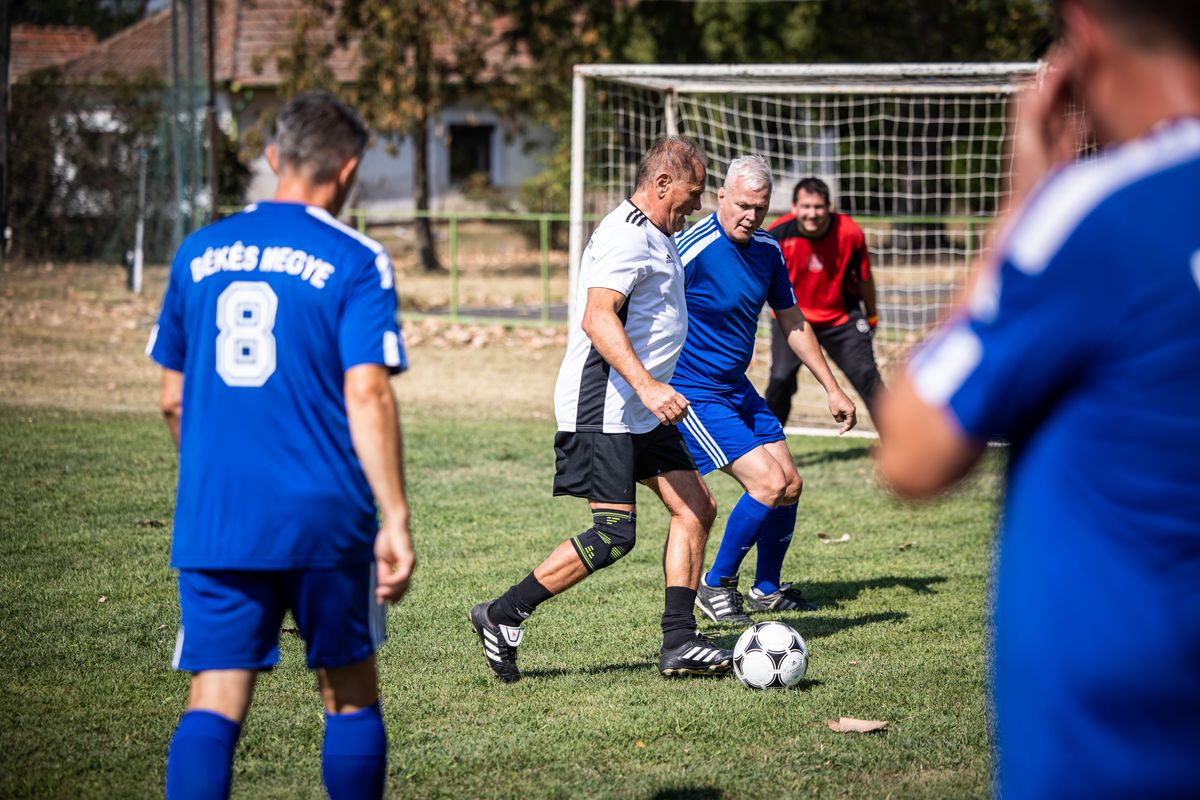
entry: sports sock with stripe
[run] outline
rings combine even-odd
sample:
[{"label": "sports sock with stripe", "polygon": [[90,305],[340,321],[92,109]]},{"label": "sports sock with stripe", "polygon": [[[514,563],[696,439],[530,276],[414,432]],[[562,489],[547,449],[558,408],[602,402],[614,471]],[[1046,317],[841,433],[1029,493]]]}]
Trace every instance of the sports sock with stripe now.
[{"label": "sports sock with stripe", "polygon": [[322,749],[322,775],[325,787],[331,800],[353,800],[357,798],[382,798],[386,778],[387,738],[378,702],[354,712],[338,714],[325,714],[326,723]]},{"label": "sports sock with stripe", "polygon": [[521,582],[512,586],[491,604],[487,616],[495,623],[514,627],[519,626],[531,615],[538,605],[553,597],[552,593],[541,584],[531,571]]},{"label": "sports sock with stripe", "polygon": [[730,512],[720,546],[712,566],[703,579],[709,587],[716,587],[721,577],[731,577],[737,575],[743,559],[759,537],[764,522],[771,511],[771,507],[761,503],[747,493],[743,494]]},{"label": "sports sock with stripe", "polygon": [[757,544],[757,561],[754,587],[764,594],[777,591],[780,587],[782,565],[791,542],[796,522],[798,505],[794,503],[772,509],[762,527]]},{"label": "sports sock with stripe", "polygon": [[230,795],[233,755],[242,728],[239,724],[218,713],[206,710],[198,709],[185,712],[180,719],[168,748],[165,794],[168,800],[222,800]]}]

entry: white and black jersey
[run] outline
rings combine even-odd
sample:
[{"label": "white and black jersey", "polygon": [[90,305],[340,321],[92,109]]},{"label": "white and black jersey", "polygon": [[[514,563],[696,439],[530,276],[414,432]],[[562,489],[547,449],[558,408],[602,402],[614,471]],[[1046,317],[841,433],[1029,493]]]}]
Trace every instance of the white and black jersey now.
[{"label": "white and black jersey", "polygon": [[669,382],[687,334],[687,320],[682,263],[672,238],[658,229],[629,199],[624,201],[600,223],[593,233],[583,255],[567,352],[558,376],[555,393],[555,408],[558,431],[621,433],[645,433],[660,424],[657,418],[640,402],[631,386],[602,358],[580,326],[590,288],[609,288],[627,296],[618,313],[636,355],[655,381]]}]

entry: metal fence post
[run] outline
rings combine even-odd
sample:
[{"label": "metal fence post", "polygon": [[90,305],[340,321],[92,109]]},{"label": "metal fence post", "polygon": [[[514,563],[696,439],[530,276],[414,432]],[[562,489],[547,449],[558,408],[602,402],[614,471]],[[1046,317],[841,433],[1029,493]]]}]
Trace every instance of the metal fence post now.
[{"label": "metal fence post", "polygon": [[542,297],[541,321],[544,326],[549,323],[550,315],[550,291],[549,268],[549,218],[543,214],[539,219],[541,267]]},{"label": "metal fence post", "polygon": [[450,319],[453,323],[458,321],[458,225],[458,213],[452,213],[449,219],[450,279],[450,296],[449,301]]}]

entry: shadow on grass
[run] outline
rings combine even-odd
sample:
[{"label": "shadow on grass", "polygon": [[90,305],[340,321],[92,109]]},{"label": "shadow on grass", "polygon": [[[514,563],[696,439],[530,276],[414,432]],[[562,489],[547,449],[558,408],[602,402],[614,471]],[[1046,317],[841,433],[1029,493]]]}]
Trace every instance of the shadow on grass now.
[{"label": "shadow on grass", "polygon": [[910,576],[887,576],[861,581],[805,582],[801,587],[805,596],[823,608],[840,606],[841,603],[856,599],[866,590],[900,588],[906,588],[915,594],[924,595],[937,594],[934,585],[946,582],[947,577],[935,575],[922,577]]},{"label": "shadow on grass", "polygon": [[719,800],[726,796],[724,792],[714,787],[708,786],[686,786],[663,789],[649,796],[649,800]]},{"label": "shadow on grass", "polygon": [[869,445],[842,450],[832,450],[808,453],[793,454],[793,463],[798,467],[805,467],[828,463],[841,462],[862,459],[868,457],[871,451]]},{"label": "shadow on grass", "polygon": [[[757,612],[756,622],[771,620],[782,622],[800,631],[804,639],[821,638],[826,637],[847,629],[881,623],[898,622],[907,618],[908,614],[900,612],[884,612],[860,615],[855,617],[830,617],[819,612],[779,612]],[[705,633],[715,642],[724,648],[733,648],[744,629],[739,628],[731,631],[714,632],[710,630]]]},{"label": "shadow on grass", "polygon": [[611,673],[620,673],[637,672],[655,669],[656,653],[643,661],[620,664],[598,665],[568,668],[560,667],[541,669],[522,670],[522,675],[526,677],[542,678],[581,675],[597,675]]}]

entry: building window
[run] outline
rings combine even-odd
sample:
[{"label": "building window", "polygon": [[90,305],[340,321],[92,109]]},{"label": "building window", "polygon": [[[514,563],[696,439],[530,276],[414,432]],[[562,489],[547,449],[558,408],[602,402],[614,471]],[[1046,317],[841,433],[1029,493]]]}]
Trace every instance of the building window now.
[{"label": "building window", "polygon": [[482,175],[484,184],[490,186],[492,159],[491,146],[495,125],[466,125],[449,125],[449,149],[450,181],[455,184],[460,184],[473,175]]}]

